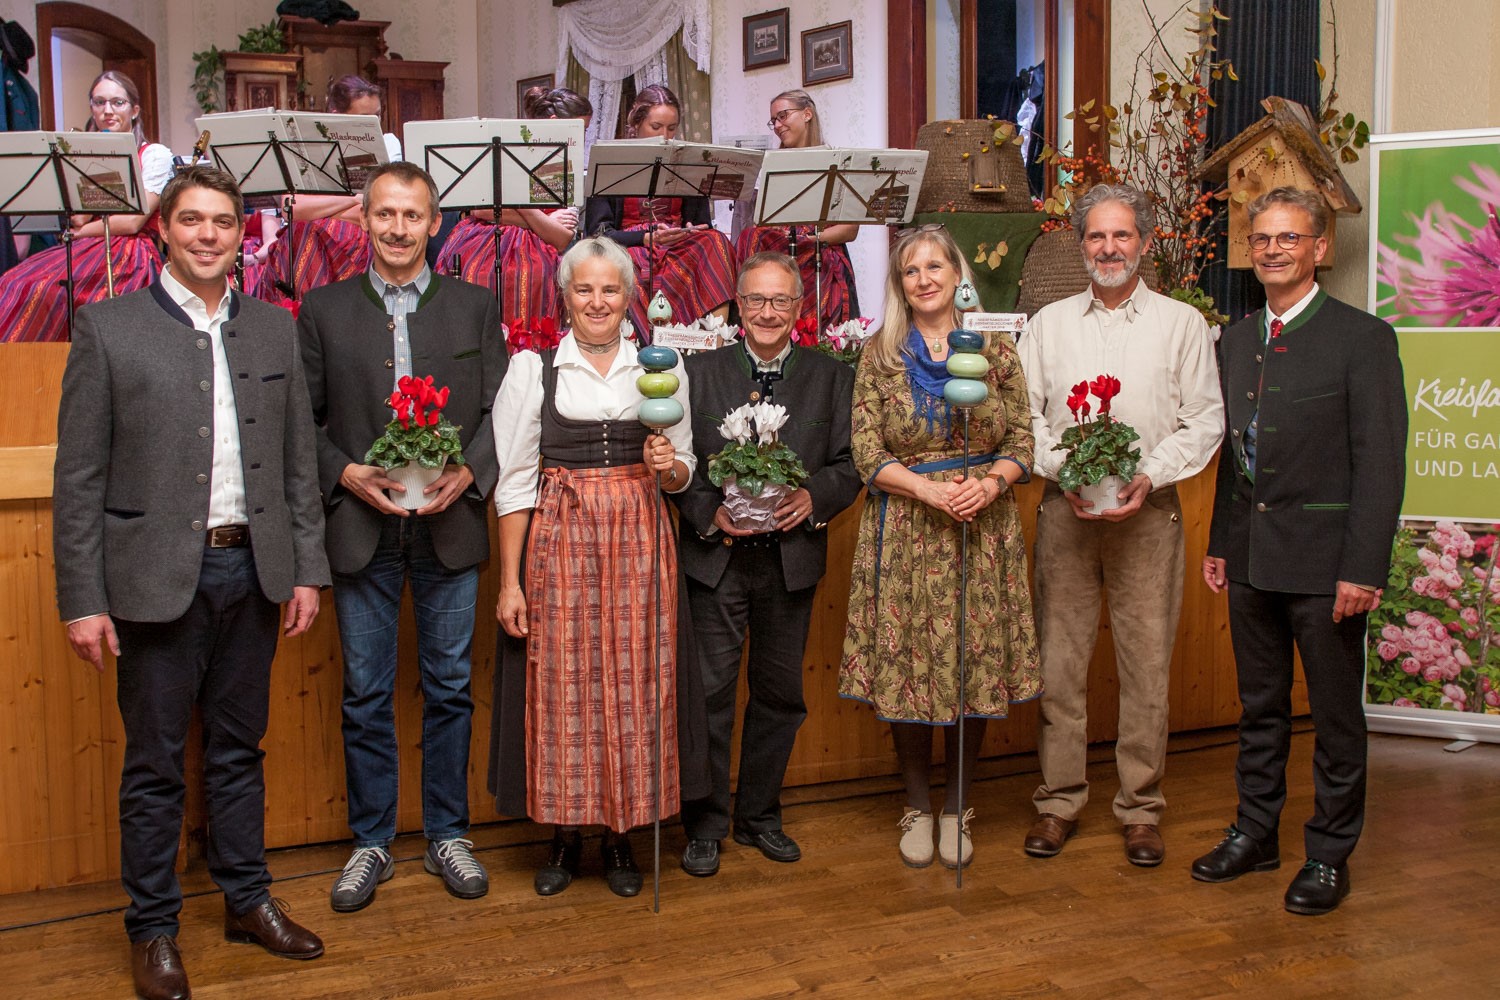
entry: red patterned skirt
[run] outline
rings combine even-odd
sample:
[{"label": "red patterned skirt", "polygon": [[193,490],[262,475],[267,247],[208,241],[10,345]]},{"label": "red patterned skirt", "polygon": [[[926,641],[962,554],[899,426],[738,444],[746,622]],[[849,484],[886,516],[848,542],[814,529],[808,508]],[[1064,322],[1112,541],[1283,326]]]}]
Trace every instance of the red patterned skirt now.
[{"label": "red patterned skirt", "polygon": [[[245,283],[250,294],[265,301],[278,302],[285,297],[275,282],[293,285],[291,277],[295,271],[295,289],[298,299],[310,290],[355,276],[368,269],[371,257],[368,235],[359,224],[340,219],[321,219],[294,222],[295,238],[285,229],[270,251],[264,266],[257,269],[253,277],[248,271]],[[296,250],[295,263],[291,258],[291,242]]]},{"label": "red patterned skirt", "polygon": [[[60,342],[68,340],[67,299],[62,284],[67,274],[65,248],[59,245],[29,257],[0,277],[0,342]],[[164,262],[151,236],[145,232],[113,237],[110,244],[116,296],[145,288],[159,274]],[[78,307],[107,298],[104,238],[87,237],[74,240],[73,249],[75,290],[74,301]]]},{"label": "red patterned skirt", "polygon": [[[656,478],[640,465],[574,470],[546,468],[530,527],[526,573],[529,627],[526,720],[528,814],[535,822],[568,825],[602,824],[619,833],[657,818],[653,789],[656,693],[653,651],[661,660],[662,772],[660,794],[665,811],[675,811],[680,798],[677,731],[676,682],[677,567],[671,524],[656,500]],[[660,602],[652,573],[655,542],[651,519],[660,516]]]},{"label": "red patterned skirt", "polygon": [[[642,247],[629,247],[628,252],[636,268],[636,289],[628,317],[637,330],[648,330],[647,311],[651,294],[651,279],[653,266],[655,288],[661,290],[673,308],[673,323],[688,324],[734,298],[738,268],[738,257],[728,239],[716,229],[695,230],[675,243],[652,250]],[[648,230],[647,224],[629,227],[637,231]]]},{"label": "red patterned skirt", "polygon": [[[523,226],[500,226],[500,253],[503,273],[502,320],[509,328],[518,325],[530,327],[538,318],[548,318],[561,326],[561,298],[557,286],[558,251]],[[494,224],[470,217],[462,220],[453,228],[439,254],[438,271],[451,275],[455,256],[460,260],[462,279],[491,289],[495,287],[494,272],[496,253]]]},{"label": "red patterned skirt", "polygon": [[[818,313],[821,329],[858,317],[858,303],[855,288],[855,277],[847,249],[844,245],[822,245],[821,301]],[[804,294],[798,318],[811,318],[814,314],[815,290],[818,286],[811,227],[798,227],[798,242],[796,258],[804,286]],[[752,227],[741,232],[737,244],[740,260],[744,261],[755,253],[771,251],[785,254],[789,253],[789,239],[786,227]]]}]

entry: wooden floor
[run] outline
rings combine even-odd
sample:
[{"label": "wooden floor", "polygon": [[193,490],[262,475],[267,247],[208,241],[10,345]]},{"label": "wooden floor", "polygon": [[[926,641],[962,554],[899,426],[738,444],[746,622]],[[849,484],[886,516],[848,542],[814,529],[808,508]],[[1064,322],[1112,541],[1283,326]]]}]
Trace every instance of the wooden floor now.
[{"label": "wooden floor", "polygon": [[[661,914],[651,913],[649,868],[646,893],[635,901],[613,898],[598,876],[597,853],[585,854],[585,874],[562,896],[545,901],[531,892],[532,869],[543,852],[538,828],[525,823],[498,824],[474,831],[493,882],[488,897],[471,903],[452,899],[422,870],[420,841],[399,841],[397,874],[363,913],[335,916],[326,905],[330,882],[347,849],[341,844],[276,852],[270,864],[294,916],[322,934],[329,950],[321,960],[297,964],[221,939],[222,901],[201,873],[190,873],[180,941],[196,997],[352,998],[387,997],[772,997],[814,992],[828,996],[893,997],[1052,995],[1074,997],[1484,997],[1500,993],[1494,867],[1500,840],[1500,746],[1480,745],[1455,755],[1431,739],[1373,736],[1367,832],[1352,862],[1353,894],[1336,913],[1320,918],[1293,917],[1280,907],[1282,891],[1302,859],[1300,825],[1310,810],[1310,734],[1295,737],[1281,870],[1214,887],[1190,880],[1188,863],[1215,843],[1232,814],[1232,732],[1175,740],[1168,773],[1167,862],[1155,871],[1127,865],[1109,806],[1114,772],[1106,752],[1090,770],[1097,794],[1063,855],[1046,861],[1026,858],[1019,847],[1032,816],[1035,759],[1031,755],[988,762],[974,792],[976,857],[960,891],[946,869],[907,870],[897,858],[899,799],[887,780],[800,789],[785,821],[805,849],[802,863],[781,866],[728,842],[718,878],[693,880],[675,866],[681,830],[667,830]],[[0,995],[7,997],[129,997],[128,946],[121,930],[119,886],[101,885],[0,897]],[[650,832],[636,837],[637,857],[649,864]]]}]

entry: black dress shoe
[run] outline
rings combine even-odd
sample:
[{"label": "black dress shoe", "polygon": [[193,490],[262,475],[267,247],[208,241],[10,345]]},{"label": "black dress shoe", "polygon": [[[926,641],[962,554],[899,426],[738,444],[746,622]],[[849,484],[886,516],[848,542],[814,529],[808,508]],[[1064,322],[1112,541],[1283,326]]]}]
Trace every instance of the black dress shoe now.
[{"label": "black dress shoe", "polygon": [[576,829],[565,835],[560,829],[554,832],[547,863],[536,871],[534,878],[534,888],[537,895],[548,896],[558,894],[568,887],[579,870],[582,845],[581,835]]},{"label": "black dress shoe", "polygon": [[133,982],[137,995],[145,1000],[188,1000],[190,993],[188,982],[174,937],[161,935],[147,941],[133,942],[131,947]]},{"label": "black dress shoe", "polygon": [[691,839],[681,855],[681,868],[690,875],[700,877],[709,877],[718,873],[720,866],[720,845],[718,840]]},{"label": "black dress shoe", "polygon": [[624,834],[605,833],[601,840],[601,853],[604,864],[604,876],[611,892],[622,897],[632,897],[638,895],[642,887],[642,877],[634,861],[628,835]]},{"label": "black dress shoe", "polygon": [[757,847],[769,860],[786,863],[795,862],[801,859],[801,851],[795,841],[778,828],[754,833],[737,829],[732,836],[735,842],[744,845]]},{"label": "black dress shoe", "polygon": [[1232,825],[1226,829],[1226,837],[1208,854],[1195,860],[1191,867],[1192,877],[1200,881],[1218,883],[1231,881],[1248,872],[1275,870],[1280,866],[1278,840],[1274,836],[1265,842],[1258,841]]},{"label": "black dress shoe", "polygon": [[1289,886],[1284,897],[1285,909],[1291,913],[1306,915],[1320,915],[1333,911],[1350,891],[1350,879],[1347,864],[1332,865],[1309,858]]}]

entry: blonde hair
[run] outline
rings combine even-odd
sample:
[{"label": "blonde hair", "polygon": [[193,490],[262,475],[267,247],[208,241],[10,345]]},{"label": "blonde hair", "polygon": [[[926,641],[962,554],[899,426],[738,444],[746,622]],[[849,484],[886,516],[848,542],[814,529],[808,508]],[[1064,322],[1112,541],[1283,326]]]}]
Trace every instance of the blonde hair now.
[{"label": "blonde hair", "polygon": [[809,146],[822,145],[824,141],[822,136],[820,118],[815,101],[809,93],[802,89],[791,89],[774,96],[769,104],[773,105],[778,101],[788,101],[798,110],[809,110],[811,114],[805,133]]},{"label": "blonde hair", "polygon": [[[881,326],[862,353],[881,374],[905,370],[901,356],[913,323],[912,311],[905,294],[902,277],[904,268],[921,245],[930,244],[956,268],[962,281],[972,281],[972,274],[967,261],[946,229],[914,230],[896,238],[890,254],[885,294],[885,307]],[[953,327],[962,326],[959,311],[953,307]]]}]

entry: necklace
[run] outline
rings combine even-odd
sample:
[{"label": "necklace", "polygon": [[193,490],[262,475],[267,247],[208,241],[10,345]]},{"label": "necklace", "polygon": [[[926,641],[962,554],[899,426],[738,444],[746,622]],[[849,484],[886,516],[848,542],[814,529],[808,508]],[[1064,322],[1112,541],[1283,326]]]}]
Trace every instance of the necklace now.
[{"label": "necklace", "polygon": [[580,349],[586,353],[597,355],[602,355],[608,353],[617,347],[620,342],[618,338],[606,343],[600,344],[593,344],[577,339],[575,335],[575,342]]}]

